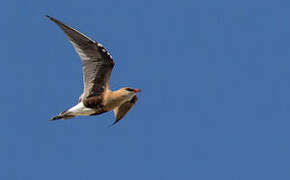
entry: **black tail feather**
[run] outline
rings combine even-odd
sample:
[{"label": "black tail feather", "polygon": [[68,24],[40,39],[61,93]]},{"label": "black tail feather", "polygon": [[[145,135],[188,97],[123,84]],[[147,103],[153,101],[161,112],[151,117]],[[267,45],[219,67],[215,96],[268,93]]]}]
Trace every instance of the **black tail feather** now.
[{"label": "black tail feather", "polygon": [[66,111],[63,112],[56,116],[50,119],[52,121],[62,119],[69,119],[74,117],[76,116],[72,115]]},{"label": "black tail feather", "polygon": [[62,119],[62,118],[59,114],[58,116],[52,117],[50,120],[52,121]]}]

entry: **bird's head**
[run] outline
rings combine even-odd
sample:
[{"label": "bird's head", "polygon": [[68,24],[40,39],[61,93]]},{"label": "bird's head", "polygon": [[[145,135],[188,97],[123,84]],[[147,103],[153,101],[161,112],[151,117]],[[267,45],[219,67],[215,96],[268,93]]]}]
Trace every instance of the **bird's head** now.
[{"label": "bird's head", "polygon": [[141,92],[141,89],[137,89],[126,87],[121,89],[123,90],[121,91],[124,91],[130,93],[130,94],[132,93],[136,94],[135,93]]},{"label": "bird's head", "polygon": [[120,90],[124,96],[131,97],[132,97],[137,93],[142,91],[140,89],[136,89],[127,87],[123,88],[120,89]]}]

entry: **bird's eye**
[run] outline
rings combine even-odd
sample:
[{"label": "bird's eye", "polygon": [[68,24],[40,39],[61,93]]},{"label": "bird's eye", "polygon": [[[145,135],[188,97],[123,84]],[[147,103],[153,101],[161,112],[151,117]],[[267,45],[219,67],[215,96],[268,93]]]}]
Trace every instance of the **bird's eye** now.
[{"label": "bird's eye", "polygon": [[130,88],[126,88],[127,91],[134,91],[134,89]]}]

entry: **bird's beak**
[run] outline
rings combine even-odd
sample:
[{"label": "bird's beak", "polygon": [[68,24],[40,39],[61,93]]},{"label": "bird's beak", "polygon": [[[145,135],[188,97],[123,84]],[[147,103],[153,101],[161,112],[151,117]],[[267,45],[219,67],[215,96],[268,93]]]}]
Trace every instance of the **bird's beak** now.
[{"label": "bird's beak", "polygon": [[141,92],[141,89],[134,89],[135,94],[136,93]]}]

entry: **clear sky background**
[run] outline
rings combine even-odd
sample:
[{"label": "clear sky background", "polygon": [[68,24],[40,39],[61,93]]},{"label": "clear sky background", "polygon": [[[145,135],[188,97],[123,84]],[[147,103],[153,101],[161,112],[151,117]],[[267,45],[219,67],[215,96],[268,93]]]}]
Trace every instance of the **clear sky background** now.
[{"label": "clear sky background", "polygon": [[[99,1],[94,0],[48,1],[21,1],[11,0],[2,2],[0,7],[1,27],[1,65],[0,78],[1,82],[0,161],[0,177],[4,180],[86,180],[97,179],[112,180],[116,179],[129,180],[216,180],[290,180],[290,20],[290,0],[245,0],[241,1],[225,0],[171,0],[115,1],[111,0]],[[111,89],[116,89],[127,86],[144,90],[139,95],[139,101],[129,114],[114,127],[107,128],[114,120],[113,112],[93,117],[79,117],[65,121],[47,121],[53,116],[77,103],[77,99],[82,92],[82,81],[81,62],[63,33],[56,25],[43,16],[47,14],[77,29],[103,44],[112,55],[116,63],[112,74]]]}]

